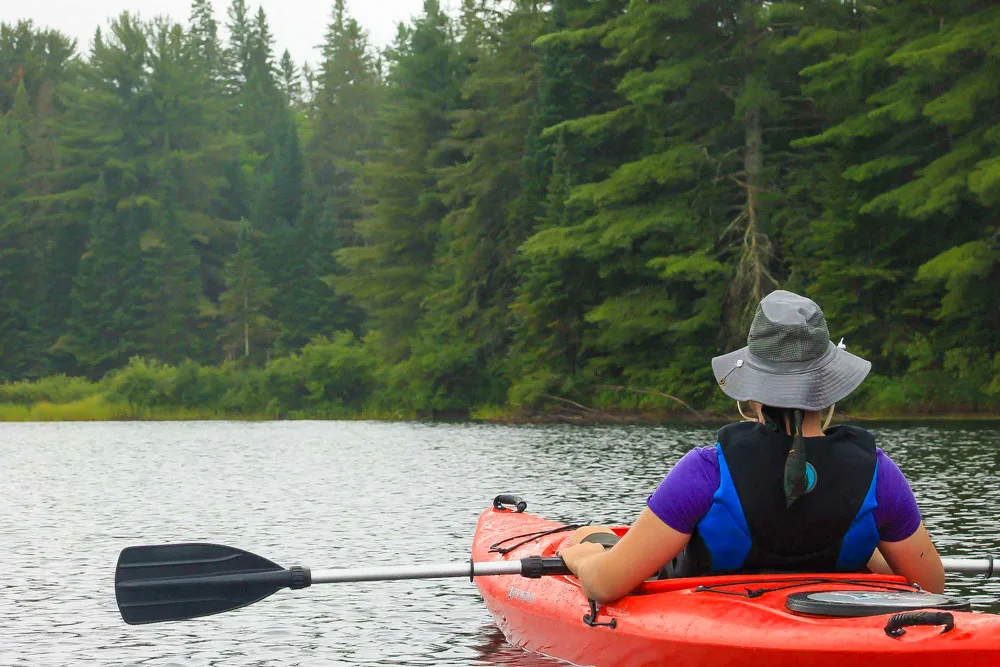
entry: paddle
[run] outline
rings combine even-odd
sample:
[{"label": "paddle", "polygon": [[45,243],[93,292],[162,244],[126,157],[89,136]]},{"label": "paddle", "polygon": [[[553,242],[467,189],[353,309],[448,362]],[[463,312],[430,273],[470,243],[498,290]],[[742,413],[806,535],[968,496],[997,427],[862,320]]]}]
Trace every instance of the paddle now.
[{"label": "paddle", "polygon": [[126,623],[134,625],[195,618],[224,612],[253,604],[286,587],[295,590],[308,587],[313,584],[436,578],[517,575],[530,578],[570,573],[561,558],[533,556],[519,560],[476,563],[471,561],[453,564],[348,568],[313,571],[300,567],[284,568],[260,556],[232,547],[210,544],[174,544],[167,545],[128,547],[121,552],[115,573],[115,591],[119,610]]},{"label": "paddle", "polygon": [[[115,589],[119,610],[126,623],[134,625],[196,618],[224,612],[253,604],[286,587],[295,590],[308,587],[313,584],[438,578],[515,575],[529,578],[570,573],[561,558],[534,556],[518,560],[429,565],[346,568],[315,571],[300,567],[284,568],[260,556],[232,547],[210,544],[174,544],[167,545],[128,547],[121,552],[116,570]],[[943,563],[947,572],[994,576],[994,558],[979,559],[944,558]]]}]

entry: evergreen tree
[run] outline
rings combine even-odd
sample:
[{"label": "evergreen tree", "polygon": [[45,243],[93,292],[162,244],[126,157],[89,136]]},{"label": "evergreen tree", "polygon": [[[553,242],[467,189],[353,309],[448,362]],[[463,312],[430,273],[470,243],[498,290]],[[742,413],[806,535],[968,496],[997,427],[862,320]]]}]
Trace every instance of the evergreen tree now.
[{"label": "evergreen tree", "polygon": [[226,290],[220,298],[220,315],[225,323],[219,337],[228,359],[249,358],[253,355],[260,358],[277,335],[277,326],[269,316],[271,304],[276,292],[268,285],[265,275],[258,265],[248,231],[245,227],[240,236],[237,249],[226,268]]},{"label": "evergreen tree", "polygon": [[210,0],[192,0],[190,15],[189,43],[191,48],[195,52],[203,70],[213,82],[221,82],[223,74],[224,62],[224,55],[222,45],[218,35],[218,25],[213,14],[213,8]]},{"label": "evergreen tree", "polygon": [[279,79],[281,91],[288,103],[293,106],[297,105],[301,102],[302,96],[302,88],[300,72],[292,60],[290,52],[285,49],[280,64],[280,77]]},{"label": "evergreen tree", "polygon": [[17,196],[23,178],[24,162],[24,149],[23,130],[29,119],[31,109],[27,109],[27,93],[22,81],[18,87],[12,109],[5,115],[0,117],[0,378],[15,378],[24,374],[31,362],[24,355],[30,348],[29,331],[33,323],[29,311],[30,301],[23,282],[28,266],[24,231],[17,208],[10,203]]},{"label": "evergreen tree", "polygon": [[150,353],[151,349],[143,338],[149,303],[144,294],[148,288],[147,276],[141,259],[140,236],[149,223],[147,209],[137,206],[117,207],[123,199],[121,190],[128,187],[129,175],[123,170],[107,169],[96,186],[96,197],[84,259],[80,263],[73,291],[73,311],[65,334],[56,345],[56,350],[65,349],[76,361],[76,370],[97,380],[111,370],[124,366],[131,357]]},{"label": "evergreen tree", "polygon": [[227,19],[228,43],[223,52],[224,74],[227,93],[232,100],[238,100],[250,78],[255,38],[254,40],[252,18],[245,0],[231,0],[231,4],[227,9]]},{"label": "evergreen tree", "polygon": [[461,106],[452,115],[454,126],[448,143],[460,151],[456,165],[440,170],[439,185],[449,212],[442,222],[433,272],[430,279],[427,313],[419,324],[421,344],[410,383],[434,384],[434,389],[423,393],[448,397],[438,401],[437,409],[465,409],[478,402],[502,403],[504,398],[500,362],[507,353],[512,325],[510,308],[516,285],[514,263],[517,249],[531,228],[518,218],[513,204],[521,195],[521,162],[524,152],[524,137],[531,127],[538,96],[537,57],[532,45],[542,30],[544,15],[538,2],[521,2],[504,14],[495,3],[469,0],[464,4],[460,22],[459,66],[464,68]]},{"label": "evergreen tree", "polygon": [[340,250],[336,255],[350,274],[335,277],[335,284],[363,307],[372,326],[383,338],[389,360],[397,361],[408,357],[407,335],[421,316],[429,274],[434,257],[439,224],[448,210],[435,186],[435,170],[448,165],[451,155],[440,147],[450,130],[449,113],[458,106],[460,98],[455,43],[448,18],[436,0],[425,0],[423,13],[409,28],[402,28],[389,54],[390,64],[386,101],[379,118],[385,144],[366,167],[365,174],[370,183],[369,195],[372,203],[367,217],[356,226],[362,244]]},{"label": "evergreen tree", "polygon": [[[524,156],[520,165],[522,192],[512,206],[512,224],[528,237],[519,247],[517,296],[512,306],[514,338],[512,351],[507,361],[507,373],[511,379],[510,400],[522,406],[538,402],[546,393],[571,390],[583,366],[585,314],[598,301],[601,290],[600,268],[581,251],[587,240],[578,236],[583,219],[581,208],[569,199],[574,186],[608,173],[608,161],[634,148],[628,134],[618,135],[611,130],[589,133],[572,133],[572,122],[592,112],[608,114],[621,104],[613,88],[619,69],[609,62],[609,50],[600,43],[609,22],[621,12],[622,2],[589,3],[578,0],[554,1],[541,37],[535,42],[539,52],[538,100],[525,140]],[[613,116],[607,123],[613,128]]]},{"label": "evergreen tree", "polygon": [[345,0],[335,0],[332,19],[326,33],[323,49],[323,61],[317,75],[312,110],[312,139],[306,150],[311,183],[313,216],[321,211],[340,229],[339,236],[345,244],[355,236],[354,226],[361,217],[365,202],[358,180],[367,152],[378,147],[374,122],[378,100],[378,81],[366,34],[347,11]]},{"label": "evergreen tree", "polygon": [[36,100],[41,93],[43,87],[60,81],[65,74],[66,68],[75,51],[75,41],[56,31],[38,28],[30,21],[21,21],[15,24],[0,23],[0,114],[8,113],[12,105],[18,88],[23,82],[31,101]]}]

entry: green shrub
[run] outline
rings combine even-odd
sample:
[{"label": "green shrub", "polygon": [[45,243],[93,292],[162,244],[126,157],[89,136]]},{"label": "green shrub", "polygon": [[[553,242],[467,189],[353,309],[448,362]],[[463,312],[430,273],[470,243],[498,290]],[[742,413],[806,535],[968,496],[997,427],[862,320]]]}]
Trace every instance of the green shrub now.
[{"label": "green shrub", "polygon": [[264,371],[257,368],[241,368],[233,364],[226,364],[222,369],[226,382],[226,389],[219,401],[219,408],[226,413],[243,416],[264,415],[271,400],[272,394]]},{"label": "green shrub", "polygon": [[269,412],[304,411],[318,414],[333,408],[361,409],[374,387],[374,363],[367,351],[351,333],[341,331],[331,339],[317,338],[303,348],[300,353],[274,360],[267,365],[264,372],[268,391],[275,401],[268,405]]},{"label": "green shrub", "polygon": [[133,357],[125,368],[112,373],[108,379],[108,397],[113,401],[121,401],[130,405],[145,408],[172,404],[171,392],[178,371],[174,368],[159,362],[137,357]]},{"label": "green shrub", "polygon": [[194,362],[187,360],[177,367],[172,383],[169,388],[168,393],[172,404],[189,408],[200,409],[218,406],[225,395],[229,384],[229,379],[225,370],[211,367],[203,367]]},{"label": "green shrub", "polygon": [[69,377],[62,374],[33,381],[24,381],[9,383],[0,383],[0,403],[20,405],[25,406],[44,401],[55,403],[66,403],[83,399],[97,394],[100,390],[100,386],[84,378]]}]

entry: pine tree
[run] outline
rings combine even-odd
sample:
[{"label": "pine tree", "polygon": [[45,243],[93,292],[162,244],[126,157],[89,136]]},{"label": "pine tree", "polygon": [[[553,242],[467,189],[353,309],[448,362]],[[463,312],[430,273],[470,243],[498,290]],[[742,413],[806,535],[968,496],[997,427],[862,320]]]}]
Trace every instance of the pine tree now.
[{"label": "pine tree", "polygon": [[[65,279],[72,276],[75,260],[50,270],[48,264],[65,219],[36,200],[51,193],[51,173],[56,163],[53,128],[56,111],[53,103],[54,91],[67,76],[67,66],[73,52],[73,41],[58,32],[37,28],[28,20],[14,25],[0,24],[0,154],[0,260],[0,280],[3,284],[0,308],[0,375],[11,378],[34,377],[46,374],[48,361],[46,351],[61,332],[46,321],[46,313],[50,308],[48,297],[53,284],[62,282],[63,290],[56,299],[67,300],[69,291]],[[82,226],[77,218],[75,226]]]},{"label": "pine tree", "polygon": [[391,62],[386,102],[379,119],[385,142],[364,171],[371,184],[368,193],[372,204],[367,217],[356,226],[363,244],[338,251],[337,258],[351,273],[334,278],[337,288],[351,295],[366,311],[372,327],[380,332],[390,359],[401,360],[408,355],[407,334],[420,319],[437,240],[438,226],[448,210],[435,188],[435,170],[445,166],[451,155],[438,149],[450,130],[449,113],[460,103],[459,82],[455,56],[455,44],[448,18],[436,0],[425,0],[423,13],[410,28],[402,29],[389,54]]},{"label": "pine tree", "polygon": [[149,223],[147,210],[139,206],[117,207],[122,200],[120,188],[129,184],[127,172],[109,170],[96,184],[97,193],[90,225],[91,231],[73,288],[73,309],[66,333],[55,346],[58,351],[64,349],[75,358],[76,370],[97,380],[111,370],[125,365],[131,357],[150,353],[151,349],[143,339],[149,303],[143,296],[148,287],[147,276],[141,257],[140,236]]},{"label": "pine tree", "polygon": [[621,105],[613,88],[618,72],[601,41],[609,23],[622,10],[622,3],[612,2],[593,4],[576,0],[559,0],[553,4],[541,37],[535,41],[539,52],[538,100],[525,141],[524,155],[520,167],[522,191],[511,207],[512,226],[527,238],[518,248],[516,299],[512,305],[514,341],[505,369],[512,382],[509,399],[519,405],[531,405],[547,394],[563,392],[579,381],[584,359],[585,313],[598,302],[602,283],[598,266],[582,251],[590,240],[582,226],[582,209],[569,199],[574,186],[607,173],[609,158],[634,149],[625,132],[623,140],[611,133],[569,134],[568,125],[591,112],[604,113]]},{"label": "pine tree", "polygon": [[147,235],[143,248],[144,266],[149,279],[145,295],[148,305],[148,317],[154,324],[148,334],[148,343],[151,354],[160,360],[175,365],[189,359],[215,359],[209,353],[212,348],[199,334],[206,323],[201,313],[202,289],[199,273],[199,258],[189,237],[179,223],[174,207],[168,202],[160,218],[156,235]]},{"label": "pine tree", "polygon": [[12,200],[18,196],[24,173],[24,148],[23,131],[30,118],[30,111],[27,107],[27,94],[23,82],[18,87],[12,109],[6,115],[0,116],[0,378],[8,379],[21,377],[30,363],[25,354],[30,348],[30,330],[33,323],[30,313],[30,299],[24,284],[29,262],[23,223],[16,207],[12,205]]},{"label": "pine tree", "polygon": [[462,103],[452,115],[454,126],[448,143],[460,151],[456,165],[440,170],[439,186],[449,211],[442,224],[429,290],[427,313],[419,324],[421,344],[416,354],[421,359],[408,383],[435,385],[423,394],[448,396],[450,404],[439,400],[436,409],[466,409],[478,402],[502,403],[505,391],[499,379],[501,359],[506,355],[512,326],[510,308],[516,286],[514,262],[517,248],[530,230],[516,214],[514,203],[521,194],[521,166],[525,136],[531,127],[538,95],[537,56],[531,46],[542,30],[544,15],[537,2],[522,2],[504,13],[497,3],[467,0],[462,10],[458,48],[459,66],[463,68]]},{"label": "pine tree", "polygon": [[220,334],[220,341],[228,358],[250,358],[252,354],[259,358],[277,335],[277,326],[269,315],[272,301],[276,291],[270,287],[262,270],[258,266],[248,229],[244,228],[240,236],[237,249],[226,268],[226,290],[220,298],[220,315],[225,323]]},{"label": "pine tree", "polygon": [[324,211],[342,230],[339,235],[347,240],[355,235],[354,226],[361,217],[365,202],[361,189],[356,186],[367,152],[378,147],[374,122],[378,100],[378,81],[366,34],[347,11],[345,0],[335,0],[332,19],[323,44],[323,61],[317,76],[312,110],[312,139],[306,149],[313,201],[311,205],[315,211]]},{"label": "pine tree", "polygon": [[207,74],[211,81],[221,83],[223,75],[224,63],[224,53],[218,34],[218,25],[213,14],[213,8],[210,0],[192,0],[190,15],[189,41],[190,47],[196,53],[202,68]]},{"label": "pine tree", "polygon": [[245,0],[232,0],[230,5],[227,9],[227,21],[226,26],[229,36],[228,43],[223,52],[224,74],[227,93],[232,100],[238,100],[250,77],[254,44],[252,20]]},{"label": "pine tree", "polygon": [[288,103],[294,107],[302,101],[302,86],[300,73],[293,61],[289,51],[285,49],[279,67],[280,75],[279,79],[281,91]]}]

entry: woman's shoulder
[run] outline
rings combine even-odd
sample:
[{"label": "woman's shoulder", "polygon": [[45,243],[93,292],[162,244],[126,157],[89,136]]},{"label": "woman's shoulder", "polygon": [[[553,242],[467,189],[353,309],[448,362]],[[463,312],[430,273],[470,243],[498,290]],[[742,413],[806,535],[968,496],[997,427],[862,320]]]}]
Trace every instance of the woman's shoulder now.
[{"label": "woman's shoulder", "polygon": [[698,446],[688,451],[678,462],[678,466],[683,462],[690,465],[696,465],[701,466],[706,465],[718,468],[718,449],[716,444],[709,446]]},{"label": "woman's shoulder", "polygon": [[677,479],[688,479],[699,478],[709,480],[718,478],[720,468],[716,446],[700,446],[692,449],[679,459],[667,476]]}]

